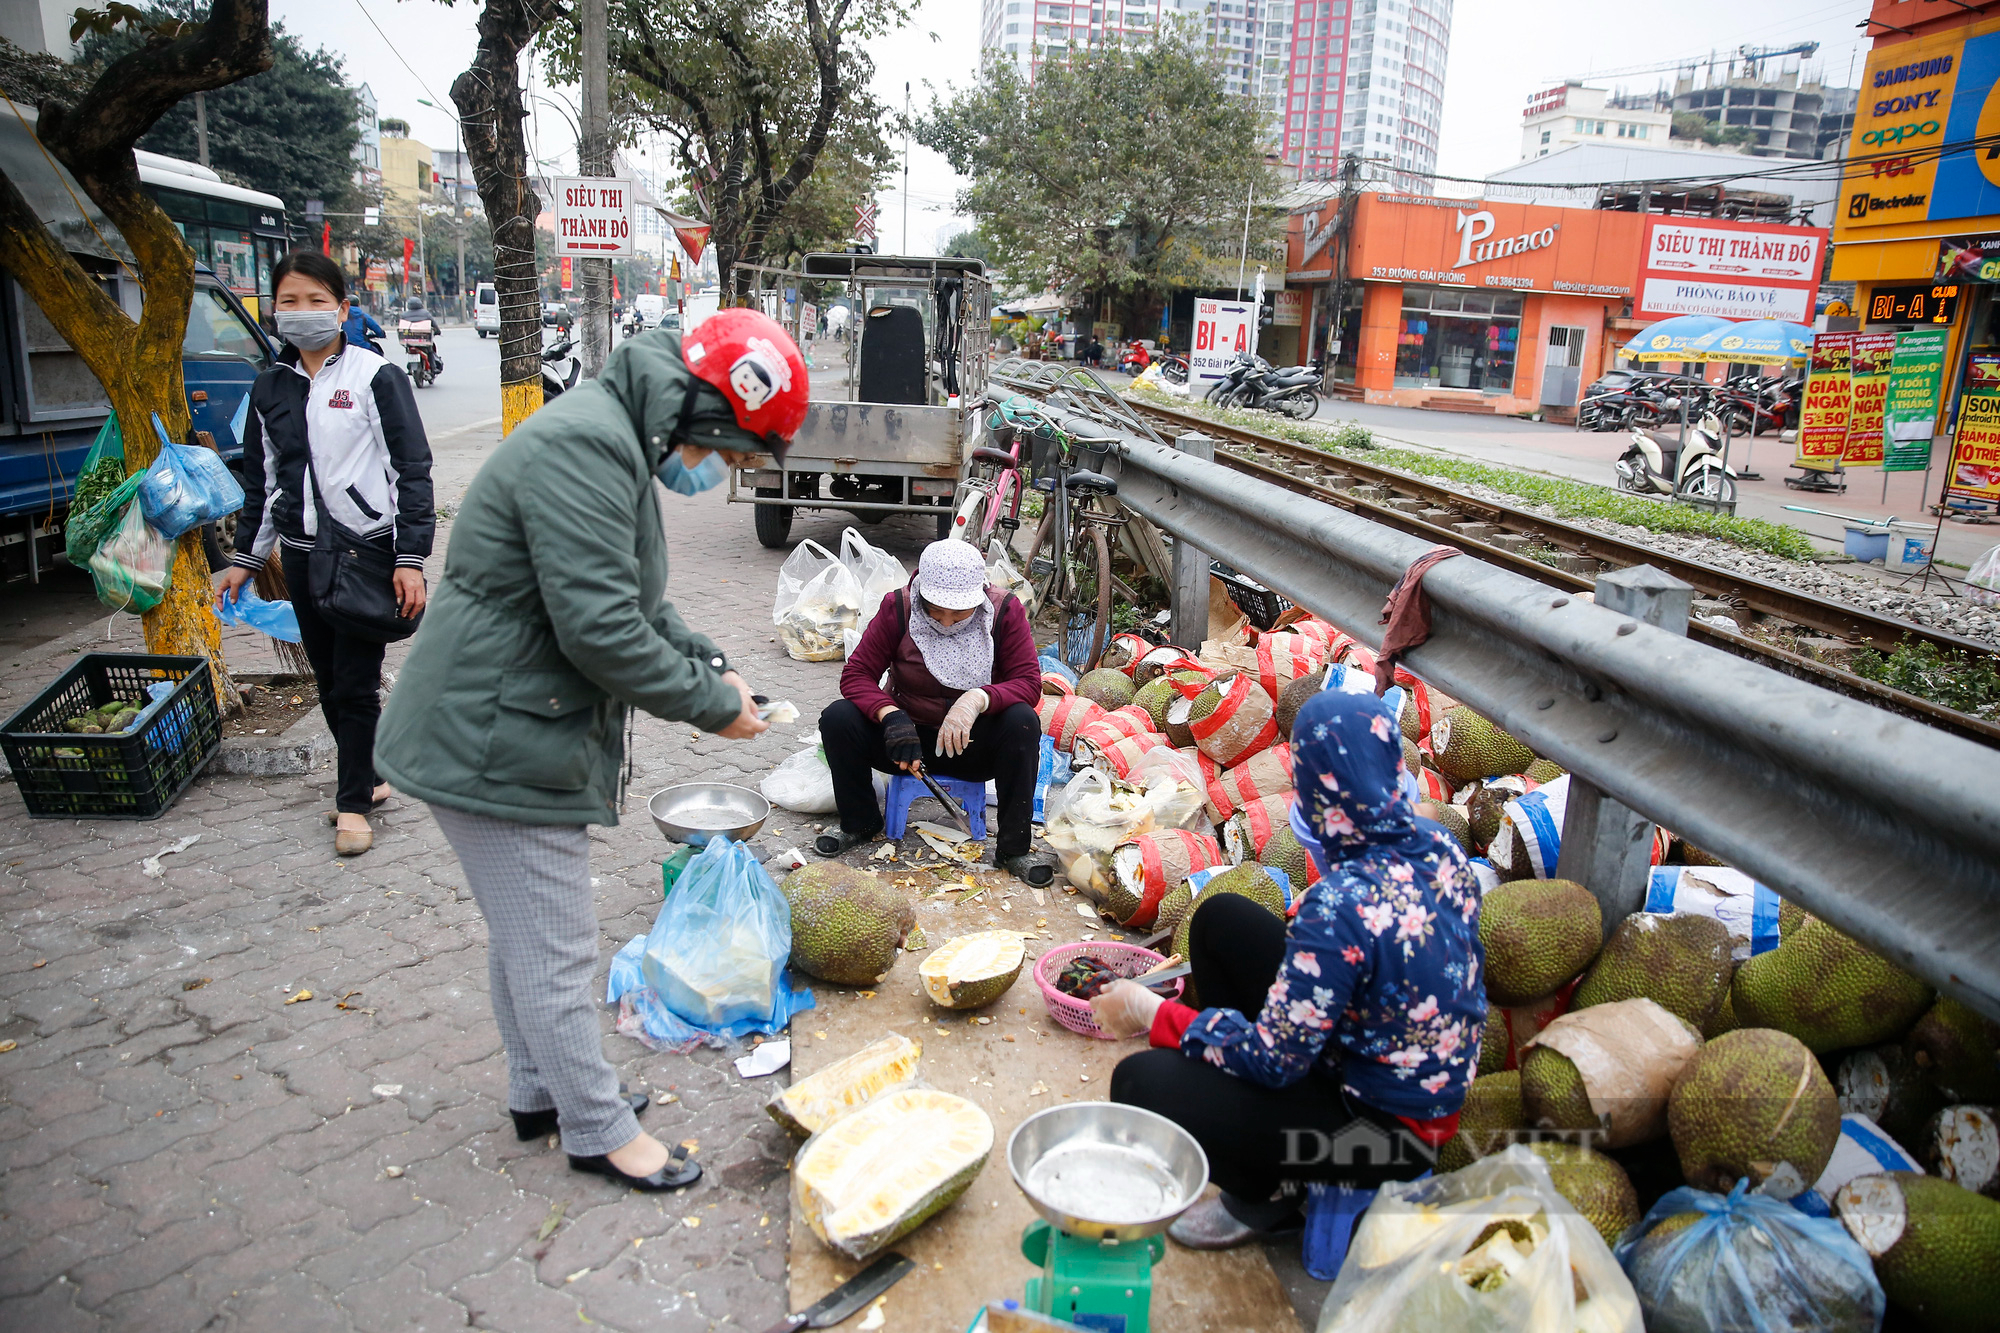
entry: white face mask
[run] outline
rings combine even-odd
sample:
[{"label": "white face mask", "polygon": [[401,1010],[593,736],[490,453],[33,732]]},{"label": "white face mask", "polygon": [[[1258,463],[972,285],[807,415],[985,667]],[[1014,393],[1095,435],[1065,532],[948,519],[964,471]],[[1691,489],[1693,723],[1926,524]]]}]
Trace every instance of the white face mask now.
[{"label": "white face mask", "polygon": [[279,310],[274,313],[275,326],[280,336],[302,350],[316,350],[326,347],[340,335],[341,321],[338,309],[309,309],[305,310]]}]

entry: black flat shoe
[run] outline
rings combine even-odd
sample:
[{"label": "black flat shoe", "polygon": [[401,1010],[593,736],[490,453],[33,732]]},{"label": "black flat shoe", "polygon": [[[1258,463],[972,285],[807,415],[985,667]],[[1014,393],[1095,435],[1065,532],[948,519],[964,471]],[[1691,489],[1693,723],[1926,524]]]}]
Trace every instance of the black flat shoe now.
[{"label": "black flat shoe", "polygon": [[997,867],[1012,874],[1023,883],[1035,888],[1046,888],[1054,882],[1055,868],[1050,858],[1034,851],[1000,859]]},{"label": "black flat shoe", "polygon": [[[529,1112],[510,1110],[518,1136],[521,1141],[529,1141],[558,1131],[558,1116],[554,1109]],[[650,1099],[646,1093],[631,1093],[621,1083],[620,1094],[632,1108],[635,1116],[643,1114],[650,1105]]]},{"label": "black flat shoe", "polygon": [[643,1192],[663,1192],[681,1189],[696,1183],[702,1176],[702,1166],[689,1159],[686,1149],[676,1146],[670,1150],[669,1162],[648,1176],[636,1176],[623,1172],[604,1155],[584,1157],[571,1155],[568,1160],[572,1170],[603,1175]]},{"label": "black flat shoe", "polygon": [[873,832],[859,835],[838,828],[832,831],[819,834],[814,841],[813,848],[818,855],[824,857],[836,857],[855,846],[883,837],[883,832],[880,828]]}]

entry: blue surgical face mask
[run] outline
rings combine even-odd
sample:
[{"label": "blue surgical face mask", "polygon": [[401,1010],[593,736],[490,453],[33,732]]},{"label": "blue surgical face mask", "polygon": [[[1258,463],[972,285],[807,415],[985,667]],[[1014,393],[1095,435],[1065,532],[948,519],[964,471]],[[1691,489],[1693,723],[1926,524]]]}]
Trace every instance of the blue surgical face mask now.
[{"label": "blue surgical face mask", "polygon": [[683,463],[679,446],[671,449],[656,475],[668,489],[678,494],[692,496],[721,484],[727,479],[727,469],[720,453],[711,451],[702,463],[691,469]]}]

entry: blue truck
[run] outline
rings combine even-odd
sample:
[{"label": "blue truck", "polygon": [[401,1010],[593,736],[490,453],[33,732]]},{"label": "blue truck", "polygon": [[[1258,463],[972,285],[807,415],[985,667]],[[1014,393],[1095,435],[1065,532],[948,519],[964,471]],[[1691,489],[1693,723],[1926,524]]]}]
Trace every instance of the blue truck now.
[{"label": "blue truck", "polygon": [[[182,347],[185,388],[195,432],[205,432],[233,468],[242,455],[232,421],[255,376],[272,363],[278,347],[244,303],[268,288],[269,265],[283,253],[283,204],[270,196],[228,185],[195,164],[141,152],[141,181],[176,221],[197,257],[196,288]],[[109,399],[100,383],[13,278],[0,278],[0,582],[37,578],[61,557],[67,505],[84,458],[109,413]],[[44,154],[20,119],[0,116],[0,166],[77,261],[103,283],[107,295],[136,318],[141,300],[134,260],[118,232],[67,174]],[[205,532],[211,564],[221,564],[229,549],[233,523],[227,520]]]}]

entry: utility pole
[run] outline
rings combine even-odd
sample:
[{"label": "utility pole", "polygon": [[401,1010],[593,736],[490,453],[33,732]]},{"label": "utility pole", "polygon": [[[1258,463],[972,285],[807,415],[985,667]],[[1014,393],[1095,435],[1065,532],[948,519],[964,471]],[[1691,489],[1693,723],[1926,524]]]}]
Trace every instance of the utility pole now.
[{"label": "utility pole", "polygon": [[[581,46],[582,121],[578,153],[580,176],[611,176],[612,166],[609,130],[607,0],[578,0]],[[582,373],[594,378],[601,372],[610,352],[609,288],[610,284],[610,260],[591,258],[577,261],[583,297]]]},{"label": "utility pole", "polygon": [[200,165],[206,168],[210,166],[210,156],[208,130],[205,103],[205,92],[198,91],[195,95],[195,120],[197,144],[197,159]]},{"label": "utility pole", "polygon": [[910,253],[908,238],[909,200],[909,167],[910,147],[909,124],[911,84],[906,81],[905,88],[905,141],[903,157],[903,206],[902,247],[900,253],[906,255]]}]

